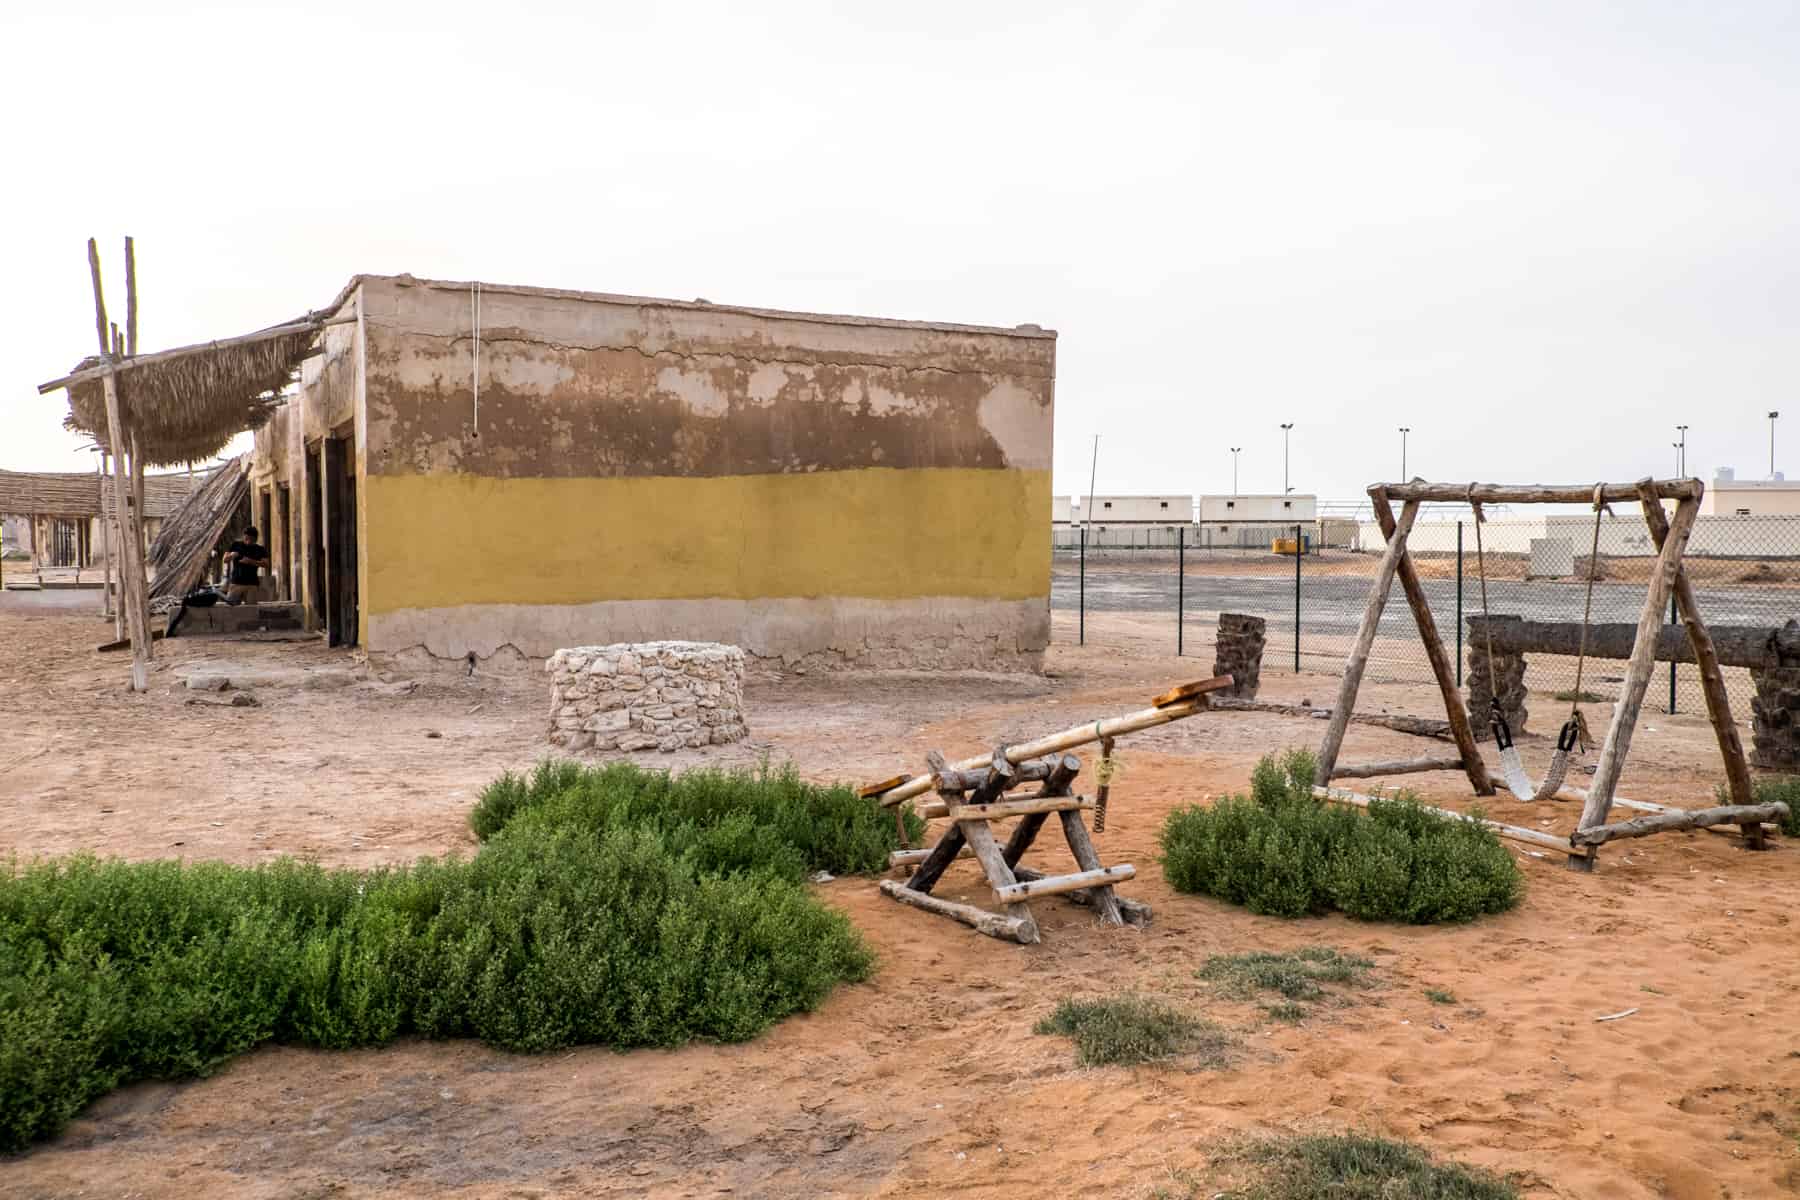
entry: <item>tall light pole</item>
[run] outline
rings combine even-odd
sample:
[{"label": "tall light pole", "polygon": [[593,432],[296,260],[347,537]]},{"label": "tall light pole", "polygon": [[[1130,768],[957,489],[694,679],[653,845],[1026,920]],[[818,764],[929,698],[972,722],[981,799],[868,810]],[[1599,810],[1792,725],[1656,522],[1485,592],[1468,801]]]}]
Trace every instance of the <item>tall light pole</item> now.
[{"label": "tall light pole", "polygon": [[1680,434],[1680,440],[1677,445],[1680,452],[1678,459],[1678,476],[1686,478],[1685,455],[1686,432],[1689,426],[1685,424],[1675,426]]},{"label": "tall light pole", "polygon": [[1282,423],[1280,427],[1284,434],[1284,496],[1293,490],[1289,484],[1289,439],[1291,430],[1295,423]]},{"label": "tall light pole", "polygon": [[1229,449],[1233,457],[1233,496],[1235,497],[1239,494],[1238,489],[1238,477],[1239,455],[1242,447],[1230,447]]},{"label": "tall light pole", "polygon": [[1084,516],[1084,529],[1091,529],[1091,520],[1093,512],[1095,480],[1097,476],[1097,454],[1100,435],[1094,434],[1093,450],[1090,474],[1090,487],[1087,506]]},{"label": "tall light pole", "polygon": [[1676,452],[1676,477],[1679,478],[1683,476],[1682,465],[1682,446],[1680,442],[1670,443]]},{"label": "tall light pole", "polygon": [[1406,458],[1407,436],[1410,432],[1410,427],[1399,427],[1399,431],[1402,436],[1402,469],[1400,477],[1401,482],[1406,482],[1408,478],[1406,468]]},{"label": "tall light pole", "polygon": [[1775,471],[1775,421],[1779,416],[1779,411],[1769,411],[1768,416],[1770,423],[1770,479],[1774,479]]}]

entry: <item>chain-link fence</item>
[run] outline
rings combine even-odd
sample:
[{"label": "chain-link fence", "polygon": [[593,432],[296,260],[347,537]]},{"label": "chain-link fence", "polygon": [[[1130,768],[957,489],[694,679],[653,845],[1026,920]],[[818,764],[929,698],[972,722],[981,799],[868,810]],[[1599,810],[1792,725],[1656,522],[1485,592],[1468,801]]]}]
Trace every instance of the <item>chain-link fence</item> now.
[{"label": "chain-link fence", "polygon": [[[1054,557],[1053,608],[1079,616],[1079,612],[1166,615],[1168,641],[1188,655],[1209,658],[1219,613],[1258,615],[1267,622],[1264,674],[1298,670],[1337,674],[1349,654],[1386,542],[1372,522],[1256,529],[1254,546],[1236,529],[1215,542],[1197,529],[1124,531],[1082,547],[1080,529],[1059,531]],[[1420,522],[1411,533],[1408,546],[1430,609],[1463,684],[1472,655],[1469,619],[1487,613],[1545,622],[1637,624],[1656,557],[1643,517],[1621,505],[1618,516],[1601,518],[1597,557],[1593,517],[1580,515],[1486,521],[1477,534],[1473,520]],[[1800,517],[1699,517],[1683,561],[1708,627],[1774,628],[1800,616]],[[1399,581],[1394,582],[1365,675],[1370,681],[1429,682],[1430,667]],[[1659,663],[1646,704],[1668,712],[1704,712],[1698,669],[1691,664]],[[1573,654],[1527,654],[1527,685],[1533,692],[1573,699],[1577,661]],[[1590,656],[1581,673],[1581,692],[1600,700],[1615,699],[1625,660]],[[1748,720],[1754,688],[1747,668],[1726,668],[1725,675],[1735,714]],[[1597,561],[1589,607],[1590,561]]]}]

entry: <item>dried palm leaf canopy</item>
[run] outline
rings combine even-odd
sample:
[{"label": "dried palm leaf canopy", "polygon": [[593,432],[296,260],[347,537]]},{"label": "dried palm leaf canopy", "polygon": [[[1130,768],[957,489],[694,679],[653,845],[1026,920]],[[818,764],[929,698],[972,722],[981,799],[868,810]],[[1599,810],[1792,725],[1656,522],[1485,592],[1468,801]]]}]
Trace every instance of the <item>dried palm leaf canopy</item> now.
[{"label": "dried palm leaf canopy", "polygon": [[147,565],[156,573],[148,592],[153,611],[174,606],[200,581],[220,540],[237,516],[246,524],[249,519],[249,457],[240,455],[213,472],[205,482],[170,519],[166,520],[148,552]]},{"label": "dried palm leaf canopy", "polygon": [[[126,429],[135,433],[146,466],[171,466],[204,460],[218,453],[237,434],[260,427],[282,400],[281,394],[313,348],[324,314],[311,312],[303,318],[250,335],[121,360],[116,366],[121,418]],[[93,437],[102,448],[110,451],[101,359],[90,355],[65,378],[41,386],[40,391],[68,388],[70,409],[64,427]]]}]

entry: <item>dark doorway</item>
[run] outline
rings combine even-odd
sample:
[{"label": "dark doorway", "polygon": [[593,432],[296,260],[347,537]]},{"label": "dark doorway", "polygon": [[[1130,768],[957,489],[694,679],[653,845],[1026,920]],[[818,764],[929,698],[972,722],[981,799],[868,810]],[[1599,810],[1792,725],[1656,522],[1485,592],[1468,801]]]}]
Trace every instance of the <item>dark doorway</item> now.
[{"label": "dark doorway", "polygon": [[325,440],[326,536],[329,589],[327,630],[329,646],[351,646],[357,644],[359,631],[358,594],[357,507],[354,439],[334,437]]},{"label": "dark doorway", "polygon": [[277,527],[280,531],[280,557],[277,561],[280,566],[280,576],[278,598],[285,601],[291,601],[297,598],[296,575],[298,560],[294,527],[292,522],[291,491],[289,484],[278,484],[277,489]]},{"label": "dark doorway", "polygon": [[257,541],[266,549],[271,551],[269,558],[270,564],[269,571],[272,575],[275,562],[272,556],[272,549],[274,543],[273,512],[273,498],[271,490],[265,489],[260,492],[257,516],[255,522],[258,532]]},{"label": "dark doorway", "polygon": [[305,518],[307,545],[306,602],[314,620],[322,626],[326,623],[325,582],[326,575],[324,494],[322,483],[324,453],[321,444],[307,447],[307,467],[306,472],[307,494]]}]

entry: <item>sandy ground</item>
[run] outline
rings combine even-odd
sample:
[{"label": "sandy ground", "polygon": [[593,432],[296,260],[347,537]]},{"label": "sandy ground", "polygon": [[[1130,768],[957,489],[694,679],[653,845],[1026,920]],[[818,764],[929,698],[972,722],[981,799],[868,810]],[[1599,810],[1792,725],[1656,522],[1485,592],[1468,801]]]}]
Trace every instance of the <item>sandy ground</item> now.
[{"label": "sandy ground", "polygon": [[[1244,1132],[1359,1128],[1418,1140],[1436,1151],[1523,1176],[1530,1196],[1735,1198],[1791,1195],[1800,1185],[1800,961],[1789,916],[1800,906],[1800,873],[1791,846],[1753,856],[1719,835],[1680,833],[1609,851],[1591,877],[1522,853],[1528,895],[1518,911],[1468,927],[1412,929],[1329,918],[1288,923],[1169,891],[1155,864],[1155,831],[1169,809],[1242,787],[1259,752],[1318,740],[1317,721],[1220,712],[1127,738],[1101,856],[1140,868],[1124,892],[1156,908],[1148,930],[1109,930],[1055,898],[1035,902],[1043,944],[1012,947],[882,898],[869,878],[822,885],[880,952],[880,973],[750,1044],[619,1055],[599,1048],[524,1058],[465,1043],[404,1043],[376,1052],[331,1053],[273,1046],[238,1059],[208,1081],[130,1086],[98,1102],[56,1142],[0,1163],[0,1196],[367,1196],[1144,1196],[1182,1170],[1210,1173],[1220,1144]],[[548,685],[537,675],[429,679],[410,692],[358,676],[349,656],[314,645],[179,642],[162,647],[149,696],[126,694],[122,657],[92,653],[105,629],[80,606],[0,596],[0,851],[263,861],[282,853],[359,866],[474,848],[464,818],[483,782],[540,757]],[[934,745],[957,757],[1003,740],[1133,708],[1171,682],[1207,675],[1211,657],[1173,658],[1161,617],[1092,613],[1084,649],[1059,613],[1051,677],[795,676],[750,686],[752,741],[708,762],[793,758],[810,777],[857,779],[914,769]],[[1227,1069],[1074,1069],[1068,1043],[1031,1032],[1060,997],[1133,990],[1160,994],[1236,1029],[1243,1039]],[[1255,1004],[1222,1001],[1194,976],[1209,954],[1324,943],[1371,956],[1383,985],[1359,1003],[1288,1026],[1266,1021]],[[1628,795],[1694,805],[1709,798],[1716,770],[1703,717],[1647,718],[1621,788]],[[191,704],[177,677],[198,668],[264,672],[257,708]],[[1421,752],[1416,738],[1353,726],[1346,757],[1393,758]],[[1432,715],[1429,691],[1409,684],[1366,687],[1363,708]],[[1264,698],[1330,702],[1328,676],[1269,673]],[[1505,819],[1565,832],[1574,825],[1574,805],[1529,806],[1494,802]],[[985,903],[986,890],[969,864],[955,866],[939,893]],[[1412,778],[1436,802],[1467,805],[1457,776]],[[1425,987],[1453,991],[1456,1005],[1430,1003]],[[1528,764],[1548,753],[1542,738],[1525,743]],[[1068,865],[1059,845],[1042,863]]]}]

